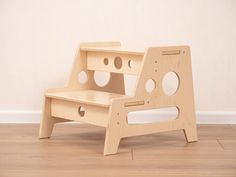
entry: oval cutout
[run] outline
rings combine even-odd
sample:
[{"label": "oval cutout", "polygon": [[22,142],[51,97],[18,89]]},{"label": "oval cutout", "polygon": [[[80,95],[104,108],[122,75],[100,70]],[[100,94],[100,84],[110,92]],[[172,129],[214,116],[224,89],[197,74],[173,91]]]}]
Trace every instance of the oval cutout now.
[{"label": "oval cutout", "polygon": [[167,73],[166,73],[162,81],[162,87],[163,91],[167,96],[171,96],[171,95],[175,94],[178,89],[179,85],[179,78],[175,72],[169,72]]},{"label": "oval cutout", "polygon": [[86,83],[88,79],[88,76],[86,72],[84,71],[80,71],[78,75],[78,81],[82,84]]},{"label": "oval cutout", "polygon": [[148,93],[152,93],[153,91],[156,87],[156,83],[154,79],[148,79],[145,84],[145,88]]},{"label": "oval cutout", "polygon": [[108,58],[104,58],[103,63],[104,61],[104,65],[108,65],[109,63],[109,62]]},{"label": "oval cutout", "polygon": [[103,86],[107,85],[110,80],[110,72],[100,71],[95,71],[94,74],[94,80],[96,84],[100,87],[105,87]]},{"label": "oval cutout", "polygon": [[134,61],[133,60],[129,60],[128,63],[129,68],[134,68]]},{"label": "oval cutout", "polygon": [[129,112],[127,118],[128,125],[129,124],[145,124],[149,123],[162,122],[176,119],[177,118],[178,118],[179,111],[177,107],[168,107],[166,108],[154,109],[138,111]]},{"label": "oval cutout", "polygon": [[114,63],[116,69],[121,69],[122,65],[122,61],[121,57],[117,56],[116,58],[115,56]]},{"label": "oval cutout", "polygon": [[78,110],[78,114],[82,117],[84,117],[85,113],[85,108],[83,106],[79,106]]}]

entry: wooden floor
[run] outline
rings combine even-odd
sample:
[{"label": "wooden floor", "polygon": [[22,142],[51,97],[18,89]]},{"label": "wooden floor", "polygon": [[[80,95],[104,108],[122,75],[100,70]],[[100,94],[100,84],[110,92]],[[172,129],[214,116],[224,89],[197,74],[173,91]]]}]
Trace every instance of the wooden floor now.
[{"label": "wooden floor", "polygon": [[107,177],[120,176],[127,177],[132,176],[157,177],[183,177],[236,177],[236,125],[198,125],[199,142],[195,143],[185,143],[183,131],[176,131],[129,138],[125,138],[121,142],[118,154],[109,156],[102,156],[105,131],[103,128],[81,124],[64,124],[56,125],[51,139],[38,140],[38,133],[39,125],[35,124],[0,124],[0,177],[81,177],[88,177],[92,176],[101,177]]}]

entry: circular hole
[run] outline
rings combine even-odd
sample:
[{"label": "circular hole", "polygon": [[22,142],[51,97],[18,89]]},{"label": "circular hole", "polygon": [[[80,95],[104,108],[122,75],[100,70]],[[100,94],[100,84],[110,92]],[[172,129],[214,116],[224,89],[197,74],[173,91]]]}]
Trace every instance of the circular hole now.
[{"label": "circular hole", "polygon": [[109,72],[101,71],[95,71],[94,74],[94,78],[95,82],[98,86],[103,87],[108,84],[108,83],[110,79],[110,74]]},{"label": "circular hole", "polygon": [[133,68],[134,67],[134,63],[133,60],[129,60],[128,63],[129,68]]},{"label": "circular hole", "polygon": [[167,73],[166,73],[162,81],[162,86],[164,93],[168,96],[170,96],[174,94],[177,90],[179,86],[179,79],[176,73],[174,72],[169,72]]},{"label": "circular hole", "polygon": [[80,73],[79,71],[78,77],[78,81],[82,84],[84,84],[88,79],[87,73],[85,71],[81,71]]},{"label": "circular hole", "polygon": [[156,88],[156,84],[155,80],[151,79],[149,79],[146,81],[145,88],[148,93],[150,93]]},{"label": "circular hole", "polygon": [[84,117],[85,113],[85,108],[81,106],[79,106],[78,110],[78,114],[82,117]]},{"label": "circular hole", "polygon": [[117,57],[116,56],[114,60],[114,64],[116,68],[117,69],[121,69],[122,65],[122,59],[118,56]]},{"label": "circular hole", "polygon": [[104,61],[103,61],[106,66],[107,64],[108,66],[109,62],[108,58],[104,58]]}]

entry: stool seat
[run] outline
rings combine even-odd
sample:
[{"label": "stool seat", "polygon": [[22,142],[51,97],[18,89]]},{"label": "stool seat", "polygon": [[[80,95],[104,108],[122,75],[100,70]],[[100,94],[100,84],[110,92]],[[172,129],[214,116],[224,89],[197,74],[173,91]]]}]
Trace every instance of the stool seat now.
[{"label": "stool seat", "polygon": [[113,98],[124,97],[128,97],[128,96],[120,94],[113,93],[101,91],[93,90],[80,90],[78,91],[66,91],[62,92],[46,93],[45,96],[49,98],[59,99],[61,100],[77,102],[85,104],[96,105],[96,106],[109,107]]}]

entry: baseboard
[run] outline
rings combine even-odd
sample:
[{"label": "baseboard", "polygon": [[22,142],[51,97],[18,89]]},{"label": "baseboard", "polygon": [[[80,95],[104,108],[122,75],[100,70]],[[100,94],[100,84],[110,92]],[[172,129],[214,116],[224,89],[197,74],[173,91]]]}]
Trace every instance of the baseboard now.
[{"label": "baseboard", "polygon": [[[200,124],[236,124],[236,111],[198,111],[196,112],[197,118],[197,123]],[[0,123],[40,123],[41,111],[14,111],[10,110],[8,111],[0,111]],[[143,123],[151,121],[156,121],[157,119],[161,120],[165,120],[169,117],[173,115],[173,113],[169,112],[159,112],[151,111],[145,114],[141,112],[135,113],[134,113],[130,116],[136,119],[133,119],[132,123],[139,122],[143,122]]]},{"label": "baseboard", "polygon": [[40,121],[41,111],[33,111],[23,110],[25,111],[19,110],[9,110],[5,111],[0,111],[0,123],[39,123]]}]

